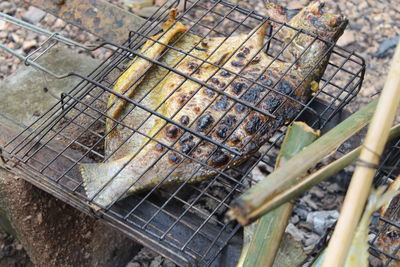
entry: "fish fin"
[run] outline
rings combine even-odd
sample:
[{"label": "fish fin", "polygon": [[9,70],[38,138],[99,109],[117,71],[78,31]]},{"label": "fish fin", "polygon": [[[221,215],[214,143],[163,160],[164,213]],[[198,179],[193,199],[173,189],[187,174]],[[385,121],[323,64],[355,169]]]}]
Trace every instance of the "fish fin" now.
[{"label": "fish fin", "polygon": [[[170,12],[170,17],[167,22],[163,26],[163,33],[153,36],[153,39],[147,41],[141,51],[143,55],[152,59],[157,59],[160,54],[165,50],[166,46],[162,44],[167,44],[171,42],[177,34],[184,32],[188,29],[181,23],[175,20],[177,11],[173,9]],[[152,62],[140,57],[135,57],[131,65],[118,79],[114,86],[113,91],[124,95],[130,99],[133,95],[135,90],[143,80],[146,72],[153,64]],[[123,99],[119,99],[115,94],[111,94],[108,100],[107,106],[108,110],[107,115],[114,119],[118,119],[126,105],[126,101]],[[113,120],[108,119],[106,121],[106,129],[108,133],[115,124]],[[157,38],[158,42],[152,41]]]},{"label": "fish fin", "polygon": [[249,38],[246,42],[252,42],[254,39],[257,47],[262,47],[263,45],[267,27],[271,24],[270,23],[269,21],[265,21],[260,25],[255,28],[248,34]]},{"label": "fish fin", "polygon": [[176,19],[178,12],[177,8],[171,8],[169,12],[169,17],[168,19],[162,26],[163,31],[167,31],[176,21]]}]

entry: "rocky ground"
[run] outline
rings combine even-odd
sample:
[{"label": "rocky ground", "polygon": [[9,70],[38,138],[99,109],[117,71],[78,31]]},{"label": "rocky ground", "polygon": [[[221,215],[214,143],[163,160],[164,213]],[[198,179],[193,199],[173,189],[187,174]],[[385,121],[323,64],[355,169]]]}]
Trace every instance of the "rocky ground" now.
[{"label": "rocky ground", "polygon": [[29,267],[33,266],[28,257],[22,245],[12,235],[8,234],[3,231],[0,231],[0,266],[15,267]]},{"label": "rocky ground", "polygon": [[[351,113],[370,101],[382,88],[394,48],[400,37],[400,6],[397,0],[370,0],[366,1],[348,0],[330,1],[326,0],[328,11],[345,14],[349,20],[349,25],[346,31],[337,44],[359,53],[366,61],[367,69],[363,87],[358,96],[347,108]],[[295,239],[303,244],[308,255],[315,255],[325,244],[325,238],[338,216],[337,210],[343,200],[344,190],[349,178],[349,172],[343,172],[336,177],[315,187],[298,201],[287,230]],[[53,17],[42,13],[36,9],[29,7],[20,0],[16,1],[1,1],[0,6],[0,11],[33,23],[40,23],[53,31],[61,31],[64,35],[77,37],[79,41],[86,43],[92,43],[96,41],[95,37],[89,34],[81,33],[76,29]],[[26,54],[35,49],[45,38],[37,37],[0,20],[0,43],[5,43],[8,47],[16,50],[20,53]],[[0,236],[0,266],[30,266],[29,260],[20,244],[9,235],[1,231]],[[144,247],[132,260],[128,267],[151,266],[174,266],[176,265]],[[16,71],[21,64],[18,59],[0,51],[0,80]],[[262,0],[242,1],[238,0],[238,4],[261,11],[263,7]],[[309,0],[294,1],[284,0],[279,2],[290,8],[299,8],[307,4]],[[124,0],[125,4],[118,1],[112,2],[132,11],[141,13],[140,10],[126,7],[132,1]],[[107,54],[95,52],[90,55],[99,58],[104,58]],[[149,12],[147,7],[141,12]]]}]

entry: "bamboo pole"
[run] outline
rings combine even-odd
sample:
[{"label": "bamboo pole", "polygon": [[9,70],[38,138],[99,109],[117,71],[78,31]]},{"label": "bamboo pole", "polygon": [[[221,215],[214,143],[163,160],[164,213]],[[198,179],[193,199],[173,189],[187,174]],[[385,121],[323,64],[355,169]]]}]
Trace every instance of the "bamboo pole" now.
[{"label": "bamboo pole", "polygon": [[376,170],[373,166],[379,164],[379,159],[387,140],[390,128],[394,120],[400,100],[400,43],[398,43],[392,62],[390,70],[379,100],[378,105],[374,114],[358,160],[364,164],[358,164],[354,172],[338,221],[331,239],[328,246],[327,255],[323,264],[324,267],[343,266],[357,225],[359,221],[369,193]]},{"label": "bamboo pole", "polygon": [[[280,192],[265,203],[265,212],[270,212],[275,209],[289,201],[301,195],[308,190],[319,183],[328,178],[331,177],[351,164],[359,157],[361,150],[362,146],[360,146],[339,159],[329,164],[314,172],[300,181],[296,184],[286,190],[278,189]],[[389,140],[392,140],[400,136],[400,123],[391,129],[389,136]]]},{"label": "bamboo pole", "polygon": [[232,203],[232,208],[229,212],[230,216],[237,219],[240,224],[245,225],[265,214],[265,202],[278,193],[278,187],[280,190],[289,188],[292,182],[296,182],[312,167],[338,148],[342,143],[361,129],[370,121],[377,104],[376,99],[364,107],[339,124],[296,155],[282,167],[278,168],[265,179],[254,186],[243,194]]},{"label": "bamboo pole", "polygon": [[[271,266],[273,264],[288,222],[292,213],[293,205],[292,203],[286,203],[286,204],[265,215],[255,222],[256,226],[252,225],[253,231],[247,231],[251,239],[250,244],[245,244],[241,259],[244,259],[243,264],[238,264],[238,266],[252,267],[255,266]],[[301,122],[295,122],[288,128],[276,162],[276,169],[280,166],[284,166],[286,162],[308,145],[315,141],[319,135],[319,131],[315,131],[305,123]]]}]

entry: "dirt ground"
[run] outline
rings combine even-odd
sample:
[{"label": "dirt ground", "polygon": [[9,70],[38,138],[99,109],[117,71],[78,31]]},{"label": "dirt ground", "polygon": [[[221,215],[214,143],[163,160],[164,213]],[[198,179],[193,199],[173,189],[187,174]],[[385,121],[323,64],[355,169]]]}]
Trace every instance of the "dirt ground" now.
[{"label": "dirt ground", "polygon": [[[365,59],[367,67],[363,87],[358,95],[346,109],[353,112],[370,101],[382,89],[396,43],[400,40],[400,6],[398,0],[369,0],[365,1],[351,0],[326,0],[327,11],[344,14],[350,20],[346,31],[339,41],[339,45],[356,52]],[[300,200],[295,209],[291,222],[291,234],[298,234],[297,238],[302,241],[305,247],[312,251],[322,245],[321,235],[315,234],[307,223],[307,214],[323,209],[332,211],[337,210],[343,198],[343,187],[345,183],[340,182],[348,179],[345,173],[330,182],[324,183],[314,188]],[[10,235],[0,231],[0,266],[32,266],[21,244]],[[37,47],[41,40],[32,38],[28,42],[24,39],[25,33],[8,24],[0,22],[0,43],[7,43],[9,47],[25,53]],[[171,262],[144,247],[132,260],[128,267],[151,266],[176,266]],[[0,80],[15,72],[20,65],[20,61],[0,50]],[[26,17],[28,6],[19,1],[1,1],[0,6],[0,11],[21,18]],[[254,8],[261,13],[264,7],[262,1],[254,0],[250,1],[236,1],[242,5],[249,8]],[[309,0],[296,1],[282,0],[281,4],[290,8],[300,8],[310,2]],[[54,31],[63,27],[62,22],[55,22],[52,27]],[[82,40],[93,41],[92,37],[80,36]],[[102,56],[94,53],[92,56],[97,57]]]}]

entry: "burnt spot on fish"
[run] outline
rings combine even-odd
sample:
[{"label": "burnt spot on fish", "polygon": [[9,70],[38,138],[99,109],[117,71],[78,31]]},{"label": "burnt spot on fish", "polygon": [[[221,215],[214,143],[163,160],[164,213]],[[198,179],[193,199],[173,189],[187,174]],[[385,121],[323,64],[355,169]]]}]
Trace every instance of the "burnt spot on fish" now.
[{"label": "burnt spot on fish", "polygon": [[216,78],[211,78],[211,80],[210,81],[215,84],[218,85],[219,84],[219,80]]},{"label": "burnt spot on fish", "polygon": [[243,67],[246,65],[242,63],[237,61],[232,61],[231,64],[232,66],[237,67]]},{"label": "burnt spot on fish", "polygon": [[[262,75],[260,75],[258,79],[262,81],[266,79],[266,77],[263,73]],[[269,79],[269,81],[270,81],[270,80]],[[271,80],[271,82],[272,82],[272,81]]]},{"label": "burnt spot on fish", "polygon": [[204,92],[203,93],[208,96],[211,97],[213,97],[215,95],[215,91],[214,91],[210,89],[206,89],[202,91]]},{"label": "burnt spot on fish", "polygon": [[177,98],[177,102],[180,104],[182,104],[186,101],[188,96],[184,94],[180,94]]},{"label": "burnt spot on fish", "polygon": [[216,167],[221,167],[225,165],[229,162],[230,158],[228,155],[222,152],[218,152],[218,150],[214,155],[211,160],[211,166]]},{"label": "burnt spot on fish", "polygon": [[183,145],[182,148],[182,152],[185,154],[187,154],[194,148],[195,144],[194,142],[190,142],[188,143]]},{"label": "burnt spot on fish", "polygon": [[232,136],[230,140],[233,144],[237,144],[241,142],[241,140],[238,136],[234,135],[235,136]]},{"label": "burnt spot on fish", "polygon": [[165,128],[165,130],[166,136],[170,138],[176,138],[179,133],[179,128],[174,125],[170,125]]},{"label": "burnt spot on fish", "polygon": [[244,47],[240,50],[246,55],[248,55],[250,53],[250,49],[248,47]]},{"label": "burnt spot on fish", "polygon": [[235,116],[233,115],[229,115],[221,121],[221,124],[223,124],[231,128],[236,124],[237,120]]},{"label": "burnt spot on fish", "polygon": [[226,139],[226,134],[228,130],[229,129],[225,126],[219,126],[217,132],[216,130],[216,135],[219,137],[224,139],[225,137]]},{"label": "burnt spot on fish", "polygon": [[189,117],[187,115],[183,115],[180,119],[180,122],[184,125],[188,125],[190,121]]},{"label": "burnt spot on fish", "polygon": [[195,113],[199,113],[201,111],[200,107],[198,107],[195,103],[191,103],[188,105]]},{"label": "burnt spot on fish", "polygon": [[244,112],[246,110],[245,106],[241,104],[237,104],[235,107],[235,110],[240,113]]},{"label": "burnt spot on fish", "polygon": [[261,58],[259,55],[255,57],[251,60],[251,64],[256,64],[260,62]]},{"label": "burnt spot on fish", "polygon": [[221,88],[224,88],[226,85],[227,84],[223,82],[219,84],[220,89]]},{"label": "burnt spot on fish", "polygon": [[239,95],[242,91],[242,90],[247,88],[247,85],[245,83],[241,82],[236,82],[232,83],[232,92],[236,94],[237,95]]},{"label": "burnt spot on fish", "polygon": [[266,90],[265,89],[263,86],[257,85],[255,85],[253,86],[243,94],[241,98],[246,101],[252,103],[256,103],[259,98],[260,93]]},{"label": "burnt spot on fish", "polygon": [[[272,86],[273,85],[273,81],[271,80],[267,80],[262,83],[267,86]],[[266,77],[263,75],[262,75],[262,76]],[[261,76],[260,79],[261,81]]]},{"label": "burnt spot on fish", "polygon": [[182,144],[188,141],[194,140],[193,139],[193,135],[189,134],[186,135],[180,139],[180,143]]},{"label": "burnt spot on fish", "polygon": [[287,95],[291,93],[293,89],[293,88],[289,83],[284,80],[282,80],[277,84],[276,89],[276,90],[284,94],[288,94]]},{"label": "burnt spot on fish", "polygon": [[213,122],[214,122],[214,118],[209,114],[208,114],[201,117],[200,118],[197,123],[197,130],[200,132],[204,132],[209,127],[210,127]]},{"label": "burnt spot on fish", "polygon": [[246,132],[249,134],[253,134],[257,132],[261,125],[261,117],[257,115],[253,115],[252,118],[251,116],[245,127]]},{"label": "burnt spot on fish", "polygon": [[278,98],[272,95],[263,100],[261,104],[261,108],[270,112],[272,112],[279,106],[281,102]]},{"label": "burnt spot on fish", "polygon": [[216,102],[213,106],[213,109],[218,110],[226,110],[229,104],[228,98],[225,96],[221,96]]},{"label": "burnt spot on fish", "polygon": [[236,57],[240,58],[244,58],[247,56],[242,52],[241,52],[237,54]]},{"label": "burnt spot on fish", "polygon": [[181,161],[181,157],[176,154],[177,153],[170,153],[168,156],[169,161],[172,163],[176,164],[180,162]]},{"label": "burnt spot on fish", "polygon": [[258,148],[258,147],[255,142],[249,142],[246,147],[247,152],[253,152],[257,150]]},{"label": "burnt spot on fish", "polygon": [[156,151],[161,152],[163,151],[164,147],[164,146],[159,143],[158,142],[155,146]]},{"label": "burnt spot on fish", "polygon": [[225,70],[224,70],[219,74],[224,77],[228,77],[232,74],[231,73]]},{"label": "burnt spot on fish", "polygon": [[188,62],[187,65],[189,70],[193,70],[198,68],[200,66],[196,63],[192,62]]}]

